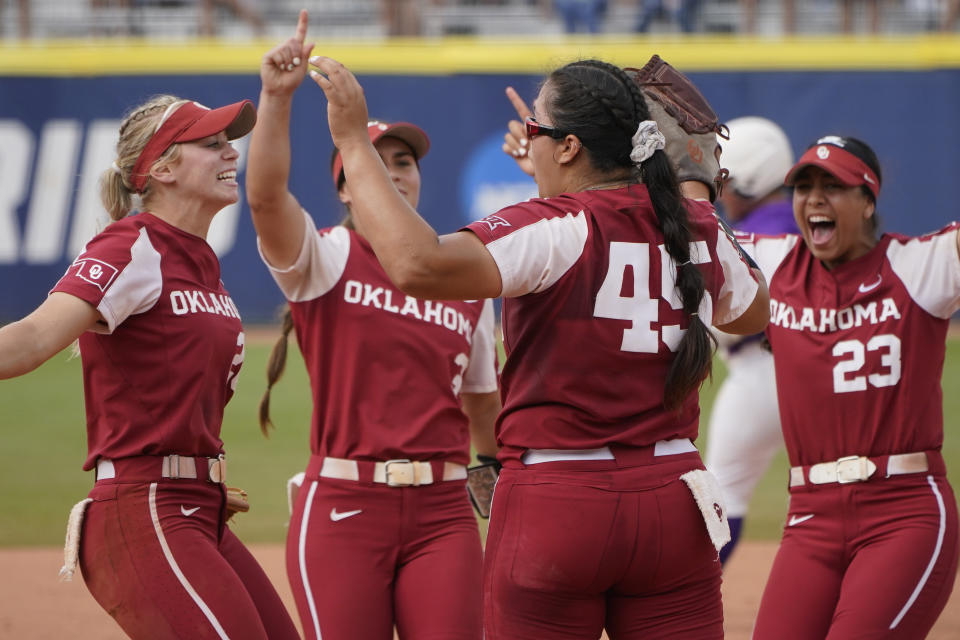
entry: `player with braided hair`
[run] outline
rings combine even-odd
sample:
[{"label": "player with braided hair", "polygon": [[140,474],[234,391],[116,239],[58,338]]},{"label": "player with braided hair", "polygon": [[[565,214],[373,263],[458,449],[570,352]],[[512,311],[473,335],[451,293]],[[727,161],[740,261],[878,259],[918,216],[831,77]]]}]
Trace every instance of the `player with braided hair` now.
[{"label": "player with braided hair", "polygon": [[[330,175],[349,216],[341,225],[318,229],[287,187],[291,163],[289,126],[293,97],[307,73],[307,12],[301,12],[295,35],[265,54],[261,66],[260,118],[252,136],[248,160],[247,191],[261,255],[290,304],[290,315],[271,361],[268,381],[271,385],[281,369],[287,333],[294,328],[309,376],[314,409],[310,429],[310,457],[295,499],[287,539],[287,572],[307,639],[391,640],[396,627],[400,639],[480,640],[482,542],[465,487],[472,435],[478,453],[496,454],[493,429],[500,404],[497,381],[493,305],[489,299],[426,301],[403,293],[391,283],[369,245],[367,224],[352,215],[355,200],[370,187],[363,174],[344,174],[340,152],[333,152]],[[430,147],[426,133],[414,124],[364,120],[363,134],[385,164],[388,187],[409,206],[417,205],[421,189],[420,162]],[[261,405],[261,428],[268,426],[267,404]]]},{"label": "player with braided hair", "polygon": [[484,624],[486,638],[597,638],[605,626],[611,638],[676,637],[723,638],[718,549],[727,538],[721,497],[692,442],[698,431],[697,388],[709,370],[712,353],[707,321],[739,335],[760,331],[769,319],[765,283],[742,259],[733,241],[722,231],[709,203],[683,199],[659,134],[636,84],[621,68],[599,61],[580,61],[558,68],[545,79],[531,111],[521,108],[530,165],[541,197],[505,208],[457,232],[440,237],[393,188],[366,131],[366,106],[358,80],[336,60],[317,56],[312,76],[328,97],[328,122],[349,181],[363,175],[367,189],[355,195],[352,210],[390,278],[409,294],[438,298],[504,297],[503,326],[507,358],[501,378],[504,407],[496,425],[503,467],[494,496],[484,563]]},{"label": "player with braided hair", "polygon": [[[239,314],[220,278],[220,263],[205,238],[215,214],[238,199],[237,152],[229,141],[249,133],[257,117],[252,103],[247,100],[212,110],[195,102],[165,95],[157,97],[133,111],[120,128],[115,162],[101,177],[101,200],[114,222],[90,240],[41,306],[25,319],[0,328],[0,379],[27,373],[77,339],[82,363],[89,451],[83,468],[97,473],[93,490],[70,512],[63,576],[70,579],[78,564],[91,594],[132,639],[293,639],[299,637],[288,612],[256,560],[227,526],[226,462],[220,434],[224,407],[232,396],[244,357],[244,335]],[[136,196],[143,210],[132,216]]]}]

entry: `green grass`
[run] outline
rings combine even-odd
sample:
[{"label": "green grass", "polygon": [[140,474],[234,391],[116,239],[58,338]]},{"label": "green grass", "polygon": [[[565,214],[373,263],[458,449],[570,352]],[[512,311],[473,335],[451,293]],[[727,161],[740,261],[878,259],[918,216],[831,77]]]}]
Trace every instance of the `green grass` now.
[{"label": "green grass", "polygon": [[[45,546],[62,544],[67,516],[71,505],[87,496],[94,474],[81,471],[86,449],[80,362],[64,351],[27,376],[0,382],[0,525],[0,546]],[[270,345],[250,344],[236,395],[227,408],[223,433],[228,456],[230,484],[248,490],[252,507],[249,513],[236,516],[232,527],[247,542],[281,542],[285,537],[287,520],[286,479],[304,468],[309,455],[310,403],[306,372],[293,342],[285,378],[273,389],[272,416],[277,427],[267,439],[260,434],[256,411],[264,386],[264,371]],[[779,454],[753,496],[745,530],[746,539],[778,540],[787,505],[785,454]],[[960,361],[960,339],[950,339],[943,379],[946,426],[944,454],[953,481],[960,475]],[[702,392],[704,416],[708,414],[715,390],[725,374],[719,360],[713,381]],[[698,444],[703,451],[707,443],[702,436]]]}]

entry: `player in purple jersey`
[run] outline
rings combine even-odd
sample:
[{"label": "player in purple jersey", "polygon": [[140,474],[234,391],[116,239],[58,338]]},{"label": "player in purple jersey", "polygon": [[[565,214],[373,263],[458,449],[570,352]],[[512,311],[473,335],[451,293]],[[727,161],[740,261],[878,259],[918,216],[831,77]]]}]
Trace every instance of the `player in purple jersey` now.
[{"label": "player in purple jersey", "polygon": [[756,639],[925,638],[950,596],[960,553],[957,507],[942,458],[943,428],[941,379],[949,317],[960,308],[960,236],[956,222],[935,233],[914,237],[877,232],[877,204],[883,175],[873,150],[857,139],[828,135],[814,142],[786,175],[786,184],[794,186],[793,213],[803,236],[745,237],[743,242],[769,279],[771,316],[767,332],[774,356],[783,435],[792,467],[789,476],[790,505],[780,547],[764,592],[754,633]]},{"label": "player in purple jersey", "polygon": [[[719,352],[727,367],[727,375],[717,392],[708,424],[709,441],[705,465],[716,477],[724,492],[732,540],[720,552],[721,562],[725,562],[738,542],[751,495],[782,443],[772,356],[762,343],[762,334],[734,336],[717,332]],[[729,173],[727,181],[718,198],[721,212],[733,228],[741,231],[774,234],[798,232],[789,196],[783,185],[783,177],[793,164],[794,155],[786,134],[773,122],[762,117],[748,116],[727,121],[729,140],[718,140],[722,146],[722,163]]]},{"label": "player in purple jersey", "polygon": [[617,66],[594,60],[571,63],[548,75],[525,124],[534,174],[541,197],[506,208],[458,232],[440,237],[394,189],[366,132],[367,113],[362,89],[353,75],[336,60],[316,56],[312,76],[327,96],[330,133],[341,152],[347,181],[363,179],[366,189],[354,194],[352,209],[391,279],[408,293],[431,298],[479,298],[503,295],[504,342],[508,354],[502,377],[504,408],[496,424],[503,470],[496,487],[484,560],[484,626],[486,638],[597,638],[605,627],[610,638],[723,637],[718,550],[728,535],[720,492],[692,443],[698,427],[697,389],[709,370],[712,353],[707,321],[739,334],[761,331],[769,315],[763,278],[752,273],[706,203],[683,199],[658,131],[635,81]]},{"label": "player in purple jersey", "polygon": [[[95,488],[71,511],[62,574],[70,579],[78,563],[91,594],[132,639],[293,639],[299,637],[293,622],[259,564],[226,525],[226,465],[220,433],[224,407],[232,396],[244,354],[244,336],[238,312],[220,279],[220,262],[205,239],[211,221],[222,208],[238,200],[237,153],[229,141],[249,133],[257,117],[252,102],[243,101],[213,110],[192,101],[163,95],[133,110],[120,126],[116,160],[101,178],[101,199],[114,222],[90,240],[45,301],[31,315],[0,330],[0,379],[27,373],[78,338],[83,371],[89,454],[83,468],[96,470]],[[131,216],[137,194],[143,211]]]},{"label": "player in purple jersey", "polygon": [[[395,628],[401,639],[431,638],[480,640],[482,551],[478,527],[464,487],[472,434],[479,454],[496,455],[493,427],[500,405],[497,383],[493,309],[491,300],[422,300],[405,294],[391,283],[368,243],[368,227],[352,215],[340,226],[318,230],[287,187],[291,162],[289,122],[293,95],[305,76],[311,45],[304,44],[308,17],[302,11],[295,36],[265,54],[261,68],[260,116],[249,150],[247,191],[262,257],[290,303],[293,328],[309,374],[314,409],[310,433],[310,460],[294,500],[287,541],[287,568],[306,638],[391,640]],[[421,188],[419,162],[430,146],[426,134],[413,124],[370,121],[363,130],[385,165],[389,187],[411,207],[417,205]],[[332,176],[342,203],[352,212],[356,198],[368,188],[364,176],[345,177],[338,153],[332,161]],[[275,361],[270,368],[275,374],[282,365]]]}]

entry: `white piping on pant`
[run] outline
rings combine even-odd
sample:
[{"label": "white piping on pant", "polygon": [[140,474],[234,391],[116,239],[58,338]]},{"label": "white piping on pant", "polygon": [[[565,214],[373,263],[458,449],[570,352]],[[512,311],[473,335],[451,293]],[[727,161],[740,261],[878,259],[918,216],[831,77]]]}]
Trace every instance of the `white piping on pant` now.
[{"label": "white piping on pant", "polygon": [[305,550],[307,538],[307,529],[311,510],[315,493],[318,485],[317,481],[311,482],[309,493],[305,501],[301,520],[300,533],[298,543],[298,559],[302,583],[309,608],[317,640],[322,640],[322,637],[319,626],[319,621],[315,603],[307,575],[305,556]]},{"label": "white piping on pant", "polygon": [[927,480],[932,489],[937,501],[940,514],[940,523],[937,541],[933,554],[925,571],[913,592],[904,607],[890,625],[888,629],[894,629],[902,620],[919,595],[926,583],[933,569],[940,554],[945,534],[946,523],[945,506],[943,498],[937,486],[933,476],[928,475]]},{"label": "white piping on pant", "polygon": [[212,611],[188,581],[175,560],[163,533],[156,508],[156,498],[157,482],[150,484],[149,501],[150,514],[156,534],[165,557],[174,574],[178,580],[223,640],[230,639]]}]

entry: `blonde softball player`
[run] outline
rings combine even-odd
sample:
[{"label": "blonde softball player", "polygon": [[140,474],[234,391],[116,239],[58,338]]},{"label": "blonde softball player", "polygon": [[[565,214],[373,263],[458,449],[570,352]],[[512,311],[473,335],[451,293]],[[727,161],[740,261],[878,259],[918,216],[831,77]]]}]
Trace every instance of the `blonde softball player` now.
[{"label": "blonde softball player", "polygon": [[[216,109],[170,96],[159,96],[133,110],[121,124],[116,161],[103,175],[101,197],[114,222],[90,240],[45,301],[33,314],[0,330],[0,378],[24,374],[79,338],[85,393],[88,451],[84,469],[96,471],[96,485],[72,513],[65,574],[73,573],[78,552],[80,569],[91,594],[132,639],[293,639],[299,636],[279,597],[252,555],[226,525],[226,464],[220,433],[224,407],[232,396],[244,355],[244,336],[240,316],[220,277],[220,263],[205,239],[211,220],[222,208],[238,200],[237,153],[229,141],[249,133],[257,117],[252,102],[244,101]],[[138,194],[145,210],[130,216],[133,194]]]}]

